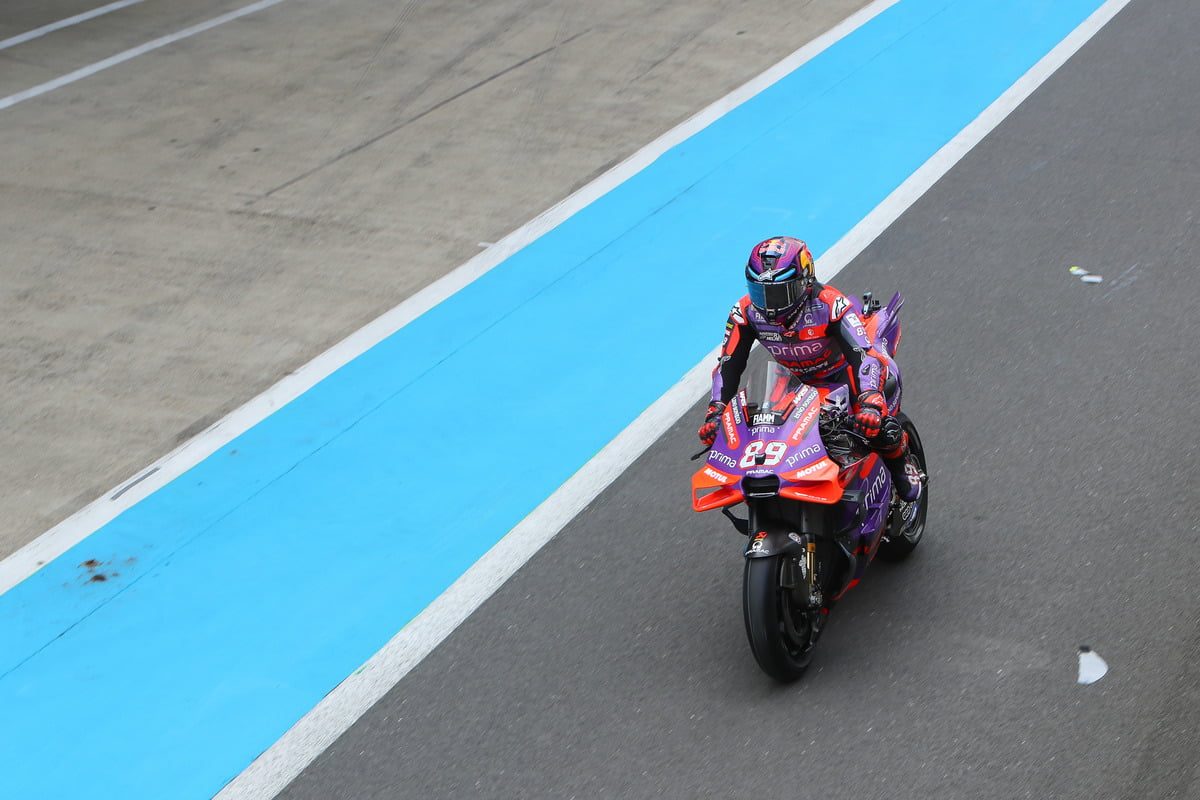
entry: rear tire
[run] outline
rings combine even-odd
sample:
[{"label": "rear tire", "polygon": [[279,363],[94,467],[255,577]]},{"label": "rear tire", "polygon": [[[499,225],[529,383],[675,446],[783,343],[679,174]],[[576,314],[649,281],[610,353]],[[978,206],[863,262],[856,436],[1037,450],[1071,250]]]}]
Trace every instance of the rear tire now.
[{"label": "rear tire", "polygon": [[[884,561],[895,562],[907,558],[919,544],[925,529],[928,504],[928,480],[917,501],[912,504],[902,504],[892,509],[887,535],[880,543],[877,554]],[[911,456],[922,474],[928,474],[927,464],[922,442],[912,421],[901,412],[897,417],[908,436]]]},{"label": "rear tire", "polygon": [[[794,609],[791,604],[791,592],[780,585],[784,555],[746,559],[743,588],[744,621],[751,649],[757,662],[766,674],[778,681],[786,683],[798,680],[810,664],[813,643],[810,633],[810,617],[820,612],[805,612]],[[793,635],[798,628],[802,635]]]}]

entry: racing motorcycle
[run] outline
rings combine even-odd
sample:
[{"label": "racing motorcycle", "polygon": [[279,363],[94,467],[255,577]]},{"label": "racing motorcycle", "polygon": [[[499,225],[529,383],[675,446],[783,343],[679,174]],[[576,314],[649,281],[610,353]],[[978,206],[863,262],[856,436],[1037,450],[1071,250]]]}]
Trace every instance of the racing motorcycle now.
[{"label": "racing motorcycle", "polygon": [[[820,388],[797,382],[788,370],[772,362],[767,366],[761,400],[751,403],[749,390],[743,387],[723,411],[715,444],[693,458],[707,454],[706,464],[692,477],[692,499],[695,512],[719,509],[747,539],[744,551],[743,606],[746,631],[755,660],[769,676],[784,683],[803,675],[833,605],[860,581],[873,558],[901,561],[913,551],[924,533],[928,502],[928,481],[915,503],[905,503],[896,496],[889,471],[853,425],[848,387]],[[897,315],[904,301],[897,292],[884,307],[868,293],[853,302],[874,342],[894,358],[901,334]],[[924,450],[915,426],[905,414],[896,416],[909,438],[911,456],[924,477],[927,470]],[[901,390],[898,367],[892,362],[886,393],[890,407],[898,408]],[[730,509],[745,502],[749,515],[742,519]]]}]

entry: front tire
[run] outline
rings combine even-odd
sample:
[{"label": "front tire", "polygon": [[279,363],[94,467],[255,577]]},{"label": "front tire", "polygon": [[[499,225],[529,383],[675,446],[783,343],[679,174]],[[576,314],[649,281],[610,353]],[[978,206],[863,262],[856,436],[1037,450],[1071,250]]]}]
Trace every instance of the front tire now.
[{"label": "front tire", "polygon": [[805,611],[794,607],[790,591],[782,586],[782,573],[785,555],[746,559],[743,587],[743,602],[745,626],[751,649],[757,662],[766,674],[778,681],[788,683],[799,679],[810,663],[814,637],[811,626],[819,623],[819,611]]}]

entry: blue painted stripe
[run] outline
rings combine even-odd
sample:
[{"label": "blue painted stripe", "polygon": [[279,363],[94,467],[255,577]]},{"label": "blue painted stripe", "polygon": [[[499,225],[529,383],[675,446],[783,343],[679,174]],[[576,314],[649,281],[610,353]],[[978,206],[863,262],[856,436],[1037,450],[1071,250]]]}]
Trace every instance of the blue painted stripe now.
[{"label": "blue painted stripe", "polygon": [[[741,266],[751,243],[776,230],[804,235],[818,254],[829,247],[1098,6],[1100,0],[904,0],[797,71],[664,155],[654,164],[369,351],[0,598],[0,797],[198,798],[212,794],[379,647],[708,351],[740,286]],[[640,291],[685,251],[686,280],[673,279],[669,308]],[[94,557],[110,580],[92,583],[81,563]],[[686,504],[686,487],[663,486],[664,496]]]}]

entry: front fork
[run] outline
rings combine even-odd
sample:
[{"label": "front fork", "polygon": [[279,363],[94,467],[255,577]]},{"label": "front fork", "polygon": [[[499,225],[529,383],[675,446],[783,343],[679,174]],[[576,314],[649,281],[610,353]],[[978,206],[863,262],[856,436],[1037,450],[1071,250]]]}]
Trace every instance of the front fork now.
[{"label": "front fork", "polygon": [[786,553],[782,566],[781,586],[791,592],[793,600],[805,610],[818,610],[825,604],[818,574],[817,545],[815,537],[808,533],[798,537],[800,541],[794,542],[799,546]]}]

